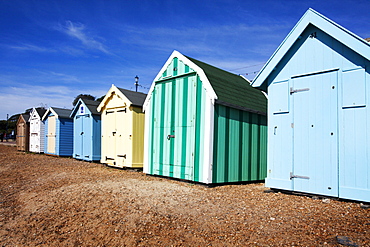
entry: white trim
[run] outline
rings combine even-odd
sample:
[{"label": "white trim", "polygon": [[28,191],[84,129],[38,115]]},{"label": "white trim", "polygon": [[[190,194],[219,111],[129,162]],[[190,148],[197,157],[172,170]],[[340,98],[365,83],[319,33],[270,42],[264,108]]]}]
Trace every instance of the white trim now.
[{"label": "white trim", "polygon": [[[115,93],[121,98],[125,101],[123,102],[130,102],[130,106],[132,103],[120,89],[113,84],[112,85],[110,89],[109,89],[104,98],[97,108],[98,113],[99,112],[102,112],[105,107],[109,104],[108,98],[109,99],[112,94]],[[125,107],[125,105],[121,105],[124,107]]]},{"label": "white trim", "polygon": [[326,17],[321,14],[310,8],[305,13],[285,38],[259,72],[252,82],[252,87],[260,87],[270,75],[271,73],[284,56],[291,48],[302,33],[307,27],[307,26],[311,24],[322,30],[322,31],[335,39],[339,42],[343,44],[362,56],[369,61],[370,57],[370,48],[369,50],[370,43],[353,33]]},{"label": "white trim", "polygon": [[204,149],[203,171],[203,175],[202,182],[209,184],[212,183],[213,159],[213,148],[214,126],[214,100],[208,97],[208,94],[206,94],[205,109],[205,121],[204,125],[205,129],[204,134],[204,144],[203,151]]},{"label": "white trim", "polygon": [[[151,141],[151,139],[149,135],[150,131],[150,127],[151,115],[152,114],[151,110],[150,110],[145,113],[144,133],[144,153],[143,168],[143,172],[148,174],[149,172],[150,165],[149,162],[149,151],[150,153],[149,146],[149,141]],[[151,100],[146,103],[149,104],[149,108],[150,106]],[[153,122],[152,124],[154,124]]]},{"label": "white trim", "polygon": [[48,110],[47,110],[42,118],[42,121],[46,120],[46,118],[49,114],[49,112],[51,112],[58,118],[60,117],[58,115],[52,107],[49,107]]},{"label": "white trim", "polygon": [[161,77],[163,73],[167,68],[170,64],[174,58],[177,58],[187,65],[196,72],[199,76],[206,91],[210,96],[212,100],[212,104],[218,98],[217,94],[215,92],[203,70],[189,59],[176,50],[174,50],[161,69],[153,81],[149,90],[146,98],[143,105],[143,111],[145,112],[152,93],[154,89],[156,81],[158,81]]}]

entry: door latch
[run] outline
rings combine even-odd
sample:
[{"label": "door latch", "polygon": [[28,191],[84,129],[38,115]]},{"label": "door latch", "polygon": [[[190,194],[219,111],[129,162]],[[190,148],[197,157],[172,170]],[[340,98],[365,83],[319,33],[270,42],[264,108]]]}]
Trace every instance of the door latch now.
[{"label": "door latch", "polygon": [[168,135],[167,138],[169,141],[171,138],[175,138],[175,135]]},{"label": "door latch", "polygon": [[297,89],[293,89],[293,87],[291,87],[290,90],[290,94],[296,93],[299,92],[309,91],[311,89],[307,88]]},{"label": "door latch", "polygon": [[307,179],[311,179],[307,176],[294,175],[291,171],[290,173],[290,180],[292,180],[294,178]]}]

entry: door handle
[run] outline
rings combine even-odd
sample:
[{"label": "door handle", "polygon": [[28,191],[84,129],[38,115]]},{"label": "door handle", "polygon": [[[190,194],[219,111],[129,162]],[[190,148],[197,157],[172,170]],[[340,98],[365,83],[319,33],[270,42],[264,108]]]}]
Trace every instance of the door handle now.
[{"label": "door handle", "polygon": [[167,138],[169,141],[171,138],[175,138],[175,135],[168,135]]},{"label": "door handle", "polygon": [[84,133],[85,132],[81,132],[80,135],[83,135]]}]

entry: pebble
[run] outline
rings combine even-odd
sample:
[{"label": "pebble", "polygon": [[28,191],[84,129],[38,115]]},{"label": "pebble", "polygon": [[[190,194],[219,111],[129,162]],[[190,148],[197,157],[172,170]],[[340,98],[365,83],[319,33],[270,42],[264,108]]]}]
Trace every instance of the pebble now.
[{"label": "pebble", "polygon": [[330,203],[330,199],[326,199],[328,198],[324,199],[321,201],[324,203]]}]

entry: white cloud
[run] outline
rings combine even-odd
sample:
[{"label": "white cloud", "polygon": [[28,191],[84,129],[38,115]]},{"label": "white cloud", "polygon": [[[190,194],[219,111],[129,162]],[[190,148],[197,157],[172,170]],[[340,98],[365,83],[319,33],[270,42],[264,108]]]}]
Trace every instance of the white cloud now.
[{"label": "white cloud", "polygon": [[90,38],[86,32],[85,24],[84,26],[82,23],[74,23],[68,20],[64,26],[61,25],[56,29],[82,42],[82,44],[89,48],[89,49],[93,49],[98,50],[104,53],[112,55],[112,53],[107,50],[103,44],[92,37],[91,36]]},{"label": "white cloud", "polygon": [[10,45],[9,47],[13,49],[15,49],[21,51],[27,51],[44,52],[56,52],[56,50],[48,48],[38,46],[30,44],[20,44],[22,45],[14,46]]}]

